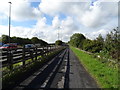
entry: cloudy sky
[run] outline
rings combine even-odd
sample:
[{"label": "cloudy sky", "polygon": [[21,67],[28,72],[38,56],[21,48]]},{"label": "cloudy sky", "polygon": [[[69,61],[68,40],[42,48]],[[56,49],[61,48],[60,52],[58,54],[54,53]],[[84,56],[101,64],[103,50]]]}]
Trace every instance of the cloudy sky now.
[{"label": "cloudy sky", "polygon": [[58,38],[58,31],[59,33],[59,39],[65,41],[69,41],[70,36],[75,33],[80,33],[84,34],[87,38],[92,39],[96,38],[100,33],[104,36],[114,28],[118,27],[118,1],[120,0],[107,0],[107,3],[106,0],[66,0],[2,0],[0,4],[0,37],[3,33],[4,34],[8,35],[9,31],[8,26],[9,6],[9,1],[13,2],[12,3],[11,12],[11,20],[12,18],[11,25],[11,36],[14,36],[27,38],[31,38],[35,36],[46,41],[50,43],[55,42]]}]

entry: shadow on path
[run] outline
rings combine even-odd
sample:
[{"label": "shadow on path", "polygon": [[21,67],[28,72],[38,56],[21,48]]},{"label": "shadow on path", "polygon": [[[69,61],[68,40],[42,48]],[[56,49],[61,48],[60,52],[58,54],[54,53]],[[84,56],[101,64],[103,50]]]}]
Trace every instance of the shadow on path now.
[{"label": "shadow on path", "polygon": [[[63,60],[63,56],[59,57],[61,56],[56,57],[50,64],[48,64],[46,68],[37,75],[32,75],[36,77],[27,85],[21,84],[16,87],[19,87],[14,90],[16,90],[20,88],[24,88],[22,89],[25,90],[29,88],[32,89],[38,89],[49,88],[55,76],[58,71],[61,64]],[[50,77],[49,81],[48,81],[46,86],[45,87],[41,87],[43,83],[44,83],[51,73],[52,73],[54,74],[51,76]],[[53,71],[53,70],[56,66],[57,64],[57,67],[53,73]],[[59,61],[60,60],[62,61]]]},{"label": "shadow on path", "polygon": [[69,50],[68,48],[67,59],[67,67],[66,71],[65,76],[64,88],[69,88],[69,80],[70,68],[70,63],[69,54]]}]

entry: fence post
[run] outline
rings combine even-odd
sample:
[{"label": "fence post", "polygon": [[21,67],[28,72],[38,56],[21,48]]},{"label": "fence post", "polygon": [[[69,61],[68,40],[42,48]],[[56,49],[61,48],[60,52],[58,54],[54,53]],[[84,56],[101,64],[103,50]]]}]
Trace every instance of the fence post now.
[{"label": "fence post", "polygon": [[8,67],[11,71],[13,68],[13,55],[10,49],[8,51],[8,58],[7,56],[8,59],[9,67]]},{"label": "fence post", "polygon": [[45,48],[45,56],[47,56],[47,45]]},{"label": "fence post", "polygon": [[55,51],[57,47],[55,44]]},{"label": "fence post", "polygon": [[49,50],[50,52],[51,54],[51,45]]},{"label": "fence post", "polygon": [[[44,58],[46,57],[45,54],[45,47],[43,45],[42,49],[43,47],[42,56]],[[42,59],[42,61],[43,60],[45,59]]]},{"label": "fence post", "polygon": [[44,48],[43,46],[43,50],[42,55],[44,58],[44,52],[45,54]]},{"label": "fence post", "polygon": [[46,54],[47,56],[49,51],[48,50],[49,47],[47,45],[47,52]]},{"label": "fence post", "polygon": [[34,53],[31,49],[30,51],[30,55],[33,62],[34,60],[34,58],[33,53]]},{"label": "fence post", "polygon": [[35,48],[35,60],[37,60],[37,45]]},{"label": "fence post", "polygon": [[23,66],[25,66],[25,46],[24,44],[22,52],[23,50],[22,54],[23,52]]}]

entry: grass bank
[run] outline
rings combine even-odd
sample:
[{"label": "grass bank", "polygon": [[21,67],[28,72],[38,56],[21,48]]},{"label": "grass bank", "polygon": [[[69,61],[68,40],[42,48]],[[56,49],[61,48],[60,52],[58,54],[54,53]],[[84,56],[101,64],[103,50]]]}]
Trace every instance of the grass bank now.
[{"label": "grass bank", "polygon": [[102,88],[118,88],[118,68],[114,68],[110,67],[105,63],[100,62],[97,58],[93,58],[93,56],[88,54],[89,53],[86,53],[76,48],[72,47],[70,47],[75,54],[79,59],[82,64],[83,64],[86,69],[97,82],[101,89]]}]

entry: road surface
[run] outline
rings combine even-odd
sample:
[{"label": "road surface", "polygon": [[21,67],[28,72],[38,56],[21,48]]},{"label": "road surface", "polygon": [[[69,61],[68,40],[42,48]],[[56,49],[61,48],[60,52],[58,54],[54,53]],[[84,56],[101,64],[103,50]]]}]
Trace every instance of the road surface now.
[{"label": "road surface", "polygon": [[66,49],[60,53],[45,65],[36,72],[34,73],[14,88],[14,90],[25,90],[27,88],[39,89],[54,88],[98,88],[98,86],[96,82],[89,74],[84,68],[82,64],[80,63],[78,59],[74,54],[68,47],[67,49]]}]

